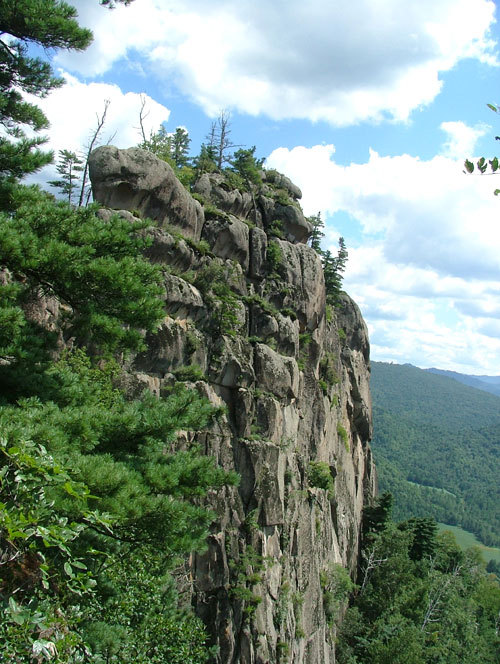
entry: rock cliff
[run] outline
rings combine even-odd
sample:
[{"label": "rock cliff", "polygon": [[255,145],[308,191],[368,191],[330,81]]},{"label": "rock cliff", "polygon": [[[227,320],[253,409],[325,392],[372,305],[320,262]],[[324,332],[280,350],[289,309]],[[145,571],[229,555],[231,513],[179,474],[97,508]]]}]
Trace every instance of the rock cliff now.
[{"label": "rock cliff", "polygon": [[225,407],[225,414],[213,429],[197,435],[197,442],[224,467],[240,473],[240,485],[212,495],[210,504],[216,516],[204,553],[193,555],[179,579],[185,596],[208,627],[213,643],[218,646],[217,663],[261,664],[283,662],[298,664],[333,664],[335,660],[335,627],[343,606],[335,600],[335,562],[353,572],[357,563],[361,515],[364,501],[374,493],[375,477],[369,445],[371,434],[371,405],[369,387],[369,346],[366,327],[356,304],[344,293],[337,308],[326,307],[324,279],[319,255],[305,244],[311,229],[299,206],[300,190],[287,178],[275,172],[264,172],[262,185],[245,190],[232,188],[223,174],[205,173],[194,186],[194,197],[184,189],[168,165],[138,149],[121,150],[102,146],[91,155],[90,172],[95,199],[125,216],[140,214],[156,221],[148,256],[165,266],[166,295],[165,318],[158,334],[148,339],[148,350],[135,358],[131,367],[136,387],[146,386],[157,394],[177,380],[187,381],[215,404]]}]

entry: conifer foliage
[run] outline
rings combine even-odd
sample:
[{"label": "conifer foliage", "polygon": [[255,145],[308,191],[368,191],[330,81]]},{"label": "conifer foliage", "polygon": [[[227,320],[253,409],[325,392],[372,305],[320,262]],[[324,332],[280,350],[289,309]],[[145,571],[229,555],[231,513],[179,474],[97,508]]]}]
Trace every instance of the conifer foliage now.
[{"label": "conifer foliage", "polygon": [[340,294],[342,290],[343,273],[344,273],[348,257],[348,253],[343,236],[339,238],[339,248],[336,257],[328,250],[324,251],[321,247],[321,239],[326,235],[323,233],[324,223],[321,218],[321,214],[319,213],[308,218],[308,220],[312,227],[312,231],[309,240],[311,247],[320,255],[324,272],[326,295],[328,304],[334,306],[338,303]]},{"label": "conifer foliage", "polygon": [[[0,31],[9,38],[0,41],[0,120],[8,134],[0,139],[0,659],[9,663],[50,661],[54,664],[132,662],[139,664],[203,664],[209,656],[202,624],[191,612],[179,609],[172,569],[191,551],[203,546],[212,516],[201,502],[208,489],[220,489],[238,480],[198,451],[191,433],[211,426],[219,411],[178,382],[159,399],[148,392],[127,396],[123,387],[128,379],[117,360],[142,347],[145,330],[153,333],[163,316],[161,270],[142,258],[149,223],[99,216],[96,206],[73,207],[75,167],[80,167],[73,153],[63,153],[58,185],[68,198],[60,202],[38,188],[21,185],[20,179],[51,161],[52,155],[41,150],[44,138],[27,139],[23,128],[44,129],[48,122],[39,108],[23,99],[23,92],[42,96],[61,84],[47,63],[27,55],[27,44],[33,43],[49,48],[86,48],[92,34],[76,24],[74,7],[57,0],[6,0],[0,4]],[[177,431],[187,432],[187,442],[178,450]],[[111,9],[115,2],[100,2]]]},{"label": "conifer foliage", "polygon": [[0,204],[16,179],[38,170],[52,160],[52,153],[39,149],[47,140],[43,137],[28,138],[24,130],[28,127],[37,131],[47,128],[48,120],[36,105],[25,100],[22,93],[29,93],[42,97],[63,84],[63,80],[54,76],[49,63],[28,55],[28,44],[35,44],[47,49],[62,48],[76,50],[86,49],[92,38],[91,32],[79,26],[76,20],[76,10],[65,2],[54,0],[43,2],[35,0],[3,0],[0,10],[0,90],[0,122],[8,135],[0,137]]}]

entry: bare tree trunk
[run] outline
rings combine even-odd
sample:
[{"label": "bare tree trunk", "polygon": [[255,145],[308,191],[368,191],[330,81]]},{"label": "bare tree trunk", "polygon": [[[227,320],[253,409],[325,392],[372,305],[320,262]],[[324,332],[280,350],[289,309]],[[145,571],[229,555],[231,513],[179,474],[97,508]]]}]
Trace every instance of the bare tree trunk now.
[{"label": "bare tree trunk", "polygon": [[430,595],[428,604],[424,618],[421,627],[421,631],[425,631],[426,627],[428,623],[437,622],[439,618],[433,617],[440,611],[441,599],[447,588],[459,574],[461,570],[461,566],[456,565],[453,571],[451,577],[446,578],[445,582],[432,593]]},{"label": "bare tree trunk", "polygon": [[141,106],[139,114],[139,128],[142,138],[143,143],[146,143],[148,139],[146,137],[144,126],[144,120],[149,116],[149,111],[145,114],[146,100],[145,96],[142,93],[140,96],[141,102]]},{"label": "bare tree trunk", "polygon": [[97,143],[101,132],[105,123],[107,111],[110,104],[110,100],[105,100],[103,112],[101,116],[97,115],[97,126],[86,147],[85,161],[78,205],[80,207],[84,204],[85,193],[87,185],[88,171],[88,164],[90,155]]}]

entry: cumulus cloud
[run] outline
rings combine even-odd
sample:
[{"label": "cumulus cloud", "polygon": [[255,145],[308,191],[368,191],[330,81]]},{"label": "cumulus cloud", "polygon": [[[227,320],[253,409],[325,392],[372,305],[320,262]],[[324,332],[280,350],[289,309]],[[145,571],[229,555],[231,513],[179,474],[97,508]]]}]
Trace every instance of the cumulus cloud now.
[{"label": "cumulus cloud", "polygon": [[460,162],[439,155],[428,161],[407,155],[382,156],[372,150],[367,163],[344,166],[335,163],[333,145],[311,147],[280,148],[272,152],[266,160],[267,165],[287,173],[302,189],[305,212],[310,215],[320,208],[324,214],[333,215],[340,210],[346,212],[359,222],[365,236],[383,236],[382,252],[393,263],[433,270],[439,277],[449,276],[463,278],[497,278],[500,268],[500,227],[497,221],[497,200],[493,195],[491,181],[487,178],[464,176]]},{"label": "cumulus cloud", "polygon": [[[34,102],[45,112],[51,123],[50,129],[46,133],[49,138],[48,147],[56,152],[61,149],[67,149],[78,152],[82,150],[95,130],[98,116],[102,115],[106,100],[110,101],[102,134],[102,142],[106,143],[110,138],[115,146],[125,148],[135,145],[141,140],[139,129],[139,114],[143,98],[145,101],[148,115],[145,119],[144,125],[146,133],[159,127],[162,122],[167,121],[171,111],[148,96],[134,93],[123,93],[116,84],[92,83],[87,84],[64,72],[60,72],[66,81],[64,86],[55,90],[45,98],[33,98]],[[33,178],[39,183],[55,178],[55,166],[51,164]]]},{"label": "cumulus cloud", "polygon": [[[419,366],[440,366],[471,373],[480,368],[485,373],[500,373],[500,228],[498,224],[498,200],[493,196],[491,179],[463,175],[461,161],[440,155],[426,161],[407,155],[387,157],[371,151],[367,163],[336,164],[334,145],[317,145],[310,148],[276,149],[266,160],[267,165],[286,173],[301,187],[306,214],[312,214],[321,209],[328,228],[337,226],[336,213],[347,214],[354,221],[352,238],[345,232],[349,254],[344,282],[346,289],[358,303],[369,325],[373,357],[387,361],[409,361]],[[335,251],[334,238],[327,233],[325,247]]]},{"label": "cumulus cloud", "polygon": [[495,4],[490,0],[422,0],[412,3],[390,0],[375,4],[370,0],[353,0],[349,3],[334,3],[327,0],[289,0],[285,3],[215,0],[209,3],[198,0],[145,0],[108,12],[86,0],[74,0],[82,23],[93,29],[95,42],[85,54],[59,54],[58,59],[65,68],[90,75],[102,74],[133,51],[140,54],[150,69],[169,86],[173,83],[213,116],[222,106],[253,114],[264,113],[275,119],[304,118],[327,121],[340,127],[364,121],[406,120],[414,109],[431,102],[441,89],[440,72],[447,71],[463,58],[473,58],[495,65],[494,46],[489,31],[494,19]]},{"label": "cumulus cloud", "polygon": [[451,121],[441,123],[440,128],[449,136],[444,144],[442,150],[443,155],[452,159],[462,160],[466,157],[471,157],[474,153],[477,141],[490,130],[490,126],[482,124],[471,127],[460,121]]}]

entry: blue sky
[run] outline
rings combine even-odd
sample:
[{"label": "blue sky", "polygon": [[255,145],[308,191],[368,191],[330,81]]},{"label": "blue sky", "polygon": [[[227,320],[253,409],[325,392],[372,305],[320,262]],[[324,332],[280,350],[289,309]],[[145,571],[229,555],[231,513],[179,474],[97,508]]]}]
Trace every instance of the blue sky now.
[{"label": "blue sky", "polygon": [[[84,53],[52,54],[52,64],[67,80],[66,86],[41,102],[51,121],[50,138],[52,148],[82,148],[106,99],[111,100],[105,137],[116,133],[112,142],[122,148],[139,143],[138,123],[141,94],[146,100],[147,130],[156,130],[163,121],[170,132],[180,125],[188,128],[196,155],[213,119],[223,108],[231,112],[233,142],[258,148],[255,152],[301,187],[305,214],[321,212],[327,228],[324,247],[336,250],[339,234],[344,236],[350,254],[344,286],[360,306],[369,327],[373,359],[481,374],[500,374],[500,199],[492,195],[500,176],[464,176],[463,158],[500,153],[500,144],[493,139],[500,131],[500,119],[485,104],[500,102],[498,7],[490,0],[355,0],[339,4],[328,0],[210,0],[135,0],[130,6],[108,11],[92,0],[73,0],[82,24],[94,30],[94,44]],[[52,179],[51,166],[38,179]]]}]

